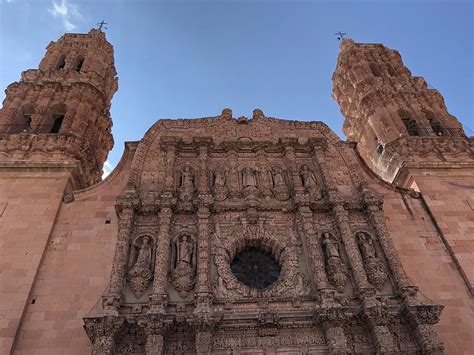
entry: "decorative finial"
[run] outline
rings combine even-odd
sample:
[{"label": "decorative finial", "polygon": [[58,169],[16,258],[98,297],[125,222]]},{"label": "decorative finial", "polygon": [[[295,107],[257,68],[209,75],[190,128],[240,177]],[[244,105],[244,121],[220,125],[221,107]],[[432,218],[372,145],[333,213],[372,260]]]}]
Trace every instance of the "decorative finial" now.
[{"label": "decorative finial", "polygon": [[347,33],[339,31],[334,34],[338,37],[337,38],[339,41],[344,40],[344,35],[348,34]]},{"label": "decorative finial", "polygon": [[104,20],[103,20],[95,25],[99,26],[99,30],[102,30],[102,28],[106,29],[108,28],[104,26],[107,24]]}]

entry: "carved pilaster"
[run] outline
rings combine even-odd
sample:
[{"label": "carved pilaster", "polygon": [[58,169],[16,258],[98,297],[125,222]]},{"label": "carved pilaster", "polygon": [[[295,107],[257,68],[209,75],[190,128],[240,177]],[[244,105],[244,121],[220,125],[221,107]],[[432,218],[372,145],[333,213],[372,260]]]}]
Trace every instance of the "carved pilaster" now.
[{"label": "carved pilaster", "polygon": [[442,305],[409,305],[405,302],[402,312],[403,316],[407,320],[410,327],[413,332],[416,341],[423,354],[442,354],[444,349],[443,343],[439,339],[434,326],[438,323],[443,307]]},{"label": "carved pilaster", "polygon": [[123,199],[117,202],[116,208],[118,217],[118,232],[117,241],[113,263],[109,288],[107,294],[102,298],[104,311],[108,314],[112,314],[117,315],[118,309],[120,307],[123,289],[125,284],[126,271],[126,267],[128,263],[129,245],[129,238],[133,224],[135,212],[135,205],[128,199]]},{"label": "carved pilaster", "polygon": [[348,321],[348,319],[344,313],[343,309],[337,308],[325,308],[318,311],[315,318],[316,324],[324,329],[329,352],[331,354],[349,354],[350,352],[346,335],[343,327],[344,323]]},{"label": "carved pilaster", "polygon": [[146,318],[139,319],[138,324],[143,330],[146,337],[145,349],[146,355],[162,355],[164,352],[164,339],[165,327],[164,323],[162,319],[159,315],[148,314]]},{"label": "carved pilaster", "polygon": [[150,296],[150,313],[161,313],[165,311],[167,299],[167,292],[168,270],[170,250],[170,230],[172,214],[170,207],[163,207],[159,213],[159,233],[156,251],[153,286],[153,290]]},{"label": "carved pilaster", "polygon": [[84,318],[84,328],[93,345],[92,354],[95,355],[112,355],[115,351],[116,339],[125,323],[125,318],[121,317],[105,316],[106,317]]},{"label": "carved pilaster", "polygon": [[332,288],[327,279],[324,264],[324,259],[320,245],[319,238],[314,229],[311,210],[306,206],[300,206],[298,210],[298,217],[300,224],[300,226],[304,234],[304,239],[305,248],[309,254],[312,279],[315,289],[319,291],[330,289]]},{"label": "carved pilaster", "polygon": [[210,292],[209,279],[209,262],[210,254],[209,217],[210,215],[208,206],[200,206],[198,210],[197,216],[198,222],[198,240],[197,263],[197,294],[207,294]]},{"label": "carved pilaster", "polygon": [[208,162],[208,154],[209,144],[210,139],[204,139],[199,141],[199,172],[198,187],[199,193],[207,195],[210,193],[209,189],[210,183],[209,185]]},{"label": "carved pilaster", "polygon": [[390,354],[397,353],[398,349],[389,328],[389,324],[392,317],[387,306],[375,303],[371,304],[364,303],[360,311],[359,316],[369,330],[372,340],[374,348],[377,354]]},{"label": "carved pilaster", "polygon": [[291,182],[294,187],[295,192],[299,194],[303,193],[304,189],[298,170],[298,166],[295,166],[296,158],[294,147],[290,145],[285,145],[285,158],[286,166],[290,176]]},{"label": "carved pilaster", "polygon": [[165,153],[165,164],[164,187],[164,191],[173,191],[173,185],[175,175],[174,170],[176,155],[176,141],[172,138],[166,138],[168,137],[162,139],[161,144],[161,148]]},{"label": "carved pilaster", "polygon": [[346,253],[350,262],[357,289],[360,291],[365,289],[372,288],[368,283],[366,273],[365,273],[362,259],[349,224],[348,214],[343,205],[337,202],[333,207],[333,215],[335,222],[339,229],[341,237],[345,247]]}]

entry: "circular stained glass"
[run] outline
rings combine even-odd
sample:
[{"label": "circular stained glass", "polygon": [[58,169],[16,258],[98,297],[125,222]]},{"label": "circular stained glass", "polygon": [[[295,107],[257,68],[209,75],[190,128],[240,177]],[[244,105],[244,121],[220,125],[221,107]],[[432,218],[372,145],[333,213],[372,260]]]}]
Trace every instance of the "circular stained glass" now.
[{"label": "circular stained glass", "polygon": [[265,289],[277,280],[280,274],[281,270],[280,266],[270,253],[261,250],[253,247],[248,247],[238,253],[237,254],[232,261],[230,267],[232,272],[239,281],[252,288],[259,290]]}]

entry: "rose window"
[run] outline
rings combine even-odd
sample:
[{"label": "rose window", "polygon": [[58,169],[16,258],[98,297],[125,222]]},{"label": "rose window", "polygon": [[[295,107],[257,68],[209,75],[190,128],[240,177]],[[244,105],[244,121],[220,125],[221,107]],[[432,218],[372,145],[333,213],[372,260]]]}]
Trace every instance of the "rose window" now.
[{"label": "rose window", "polygon": [[281,272],[281,268],[279,264],[270,253],[261,250],[253,247],[247,247],[236,254],[230,265],[231,270],[234,275],[239,281],[252,288],[259,290],[265,289],[277,280]]}]

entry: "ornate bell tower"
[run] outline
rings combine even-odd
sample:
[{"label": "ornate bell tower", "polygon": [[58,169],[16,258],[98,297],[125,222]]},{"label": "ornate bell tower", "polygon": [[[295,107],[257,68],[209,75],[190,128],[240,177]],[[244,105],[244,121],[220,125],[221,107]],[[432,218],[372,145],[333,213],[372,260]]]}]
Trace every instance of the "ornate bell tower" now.
[{"label": "ornate bell tower", "polygon": [[380,44],[362,44],[349,40],[343,40],[340,46],[340,51],[335,72],[333,76],[333,97],[338,103],[345,118],[343,130],[349,140],[357,142],[357,148],[368,166],[385,180],[407,187],[409,170],[418,167],[421,160],[425,165],[428,161],[436,165],[442,158],[436,153],[427,160],[427,150],[434,152],[447,143],[467,147],[468,144],[461,125],[456,118],[448,113],[443,97],[438,90],[430,88],[422,77],[414,77],[403,63],[399,53]]},{"label": "ornate bell tower", "polygon": [[47,48],[47,52],[37,69],[26,70],[22,73],[20,81],[10,84],[6,90],[6,95],[0,115],[0,151],[17,160],[24,160],[45,165],[69,164],[74,166],[72,182],[74,188],[82,188],[100,181],[103,165],[113,144],[113,140],[111,132],[112,122],[109,111],[112,97],[118,87],[112,47],[105,37],[104,32],[93,28],[88,34],[65,34],[56,42],[51,42]]}]

